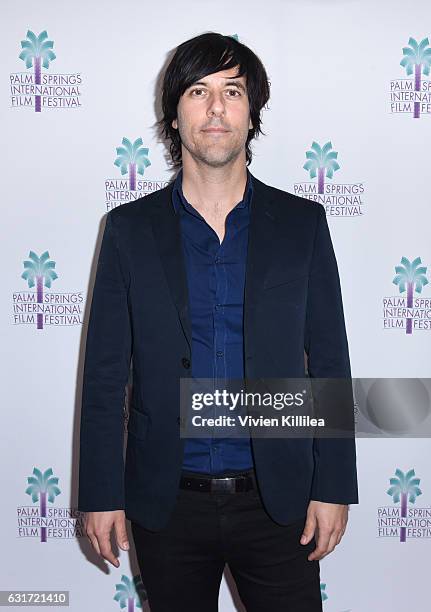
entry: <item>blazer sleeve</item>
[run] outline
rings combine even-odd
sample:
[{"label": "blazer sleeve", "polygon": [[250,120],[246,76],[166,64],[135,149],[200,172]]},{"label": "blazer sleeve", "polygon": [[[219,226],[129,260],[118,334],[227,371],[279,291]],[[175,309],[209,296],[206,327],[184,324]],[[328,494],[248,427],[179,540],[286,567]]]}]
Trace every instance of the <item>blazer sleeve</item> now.
[{"label": "blazer sleeve", "polygon": [[80,425],[80,450],[78,511],[103,511],[124,509],[124,463],[123,456],[124,434],[124,411],[125,389],[129,373],[132,350],[132,337],[128,303],[128,284],[127,267],[122,260],[113,215],[115,209],[107,214],[105,227],[98,261],[88,326],[83,377],[81,418]]},{"label": "blazer sleeve", "polygon": [[[318,214],[308,288],[305,330],[305,349],[308,359],[308,370],[310,378],[342,378],[351,380],[350,363],[338,269],[324,207],[318,202]],[[334,438],[313,438],[314,469],[310,499],[319,501],[342,504],[358,503],[358,490],[356,464],[356,448],[354,432],[354,411],[353,392],[350,392],[342,409],[348,412],[343,415],[342,423],[351,422],[351,436]]]}]

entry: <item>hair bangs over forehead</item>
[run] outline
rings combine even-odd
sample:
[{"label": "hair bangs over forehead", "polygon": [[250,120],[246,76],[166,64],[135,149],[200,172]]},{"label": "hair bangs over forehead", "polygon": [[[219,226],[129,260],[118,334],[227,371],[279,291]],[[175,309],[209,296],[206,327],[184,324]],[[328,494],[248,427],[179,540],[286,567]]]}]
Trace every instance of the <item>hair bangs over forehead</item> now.
[{"label": "hair bangs over forehead", "polygon": [[230,37],[226,37],[226,42],[217,37],[215,41],[211,40],[207,40],[199,42],[189,48],[185,48],[183,58],[180,52],[181,69],[178,75],[179,97],[191,86],[196,82],[211,74],[237,67],[239,68],[235,77],[246,76],[250,70],[247,54],[243,52],[241,48],[230,42],[238,42]]}]

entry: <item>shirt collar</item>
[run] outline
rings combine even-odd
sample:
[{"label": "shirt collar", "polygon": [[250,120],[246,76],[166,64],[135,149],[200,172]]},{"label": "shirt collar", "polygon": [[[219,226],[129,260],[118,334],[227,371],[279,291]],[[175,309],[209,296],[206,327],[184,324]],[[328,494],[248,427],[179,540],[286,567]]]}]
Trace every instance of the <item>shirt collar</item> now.
[{"label": "shirt collar", "polygon": [[[185,207],[188,203],[183,193],[182,189],[182,185],[183,169],[181,168],[176,177],[174,183],[172,193],[172,202],[175,212],[178,213],[179,207],[182,202]],[[253,185],[252,176],[250,172],[247,167],[247,180],[243,198],[240,203],[237,204],[235,208],[249,208],[251,199],[253,192]]]}]

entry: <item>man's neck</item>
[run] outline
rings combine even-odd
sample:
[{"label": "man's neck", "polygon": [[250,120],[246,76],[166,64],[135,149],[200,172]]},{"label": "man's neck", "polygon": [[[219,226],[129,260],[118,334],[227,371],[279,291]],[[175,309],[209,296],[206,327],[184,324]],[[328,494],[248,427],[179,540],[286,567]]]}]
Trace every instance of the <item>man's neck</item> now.
[{"label": "man's neck", "polygon": [[247,180],[247,172],[245,161],[241,159],[223,167],[215,168],[200,164],[183,163],[182,191],[187,201],[202,214],[211,217],[225,216],[242,200]]}]

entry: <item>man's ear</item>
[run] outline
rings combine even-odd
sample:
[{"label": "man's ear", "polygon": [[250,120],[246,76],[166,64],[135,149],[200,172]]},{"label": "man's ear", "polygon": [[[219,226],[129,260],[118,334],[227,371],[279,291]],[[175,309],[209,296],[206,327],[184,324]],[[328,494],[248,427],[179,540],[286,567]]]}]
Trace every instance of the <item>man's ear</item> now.
[{"label": "man's ear", "polygon": [[173,121],[172,119],[172,124],[171,124],[174,129],[178,129],[178,125],[176,117]]}]

